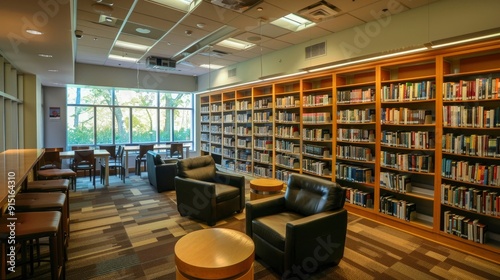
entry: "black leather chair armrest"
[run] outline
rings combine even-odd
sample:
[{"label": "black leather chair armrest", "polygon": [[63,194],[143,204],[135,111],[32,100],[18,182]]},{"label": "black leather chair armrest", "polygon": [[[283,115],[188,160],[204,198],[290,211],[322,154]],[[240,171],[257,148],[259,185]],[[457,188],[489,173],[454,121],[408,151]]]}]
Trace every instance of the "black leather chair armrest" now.
[{"label": "black leather chair armrest", "polygon": [[214,181],[218,183],[224,184],[236,187],[241,189],[245,189],[245,177],[240,175],[226,173],[218,171],[216,171],[216,175]]},{"label": "black leather chair armrest", "polygon": [[252,220],[261,217],[276,214],[285,211],[285,202],[284,195],[278,195],[270,197],[246,202],[246,213],[245,211],[246,219],[246,234],[252,238]]},{"label": "black leather chair armrest", "polygon": [[285,251],[294,253],[285,254],[285,269],[290,268],[293,263],[303,263],[304,258],[315,256],[319,258],[327,258],[336,263],[342,258],[344,251],[347,228],[347,210],[343,208],[341,209],[320,213],[309,216],[287,223],[286,228],[286,232]]}]

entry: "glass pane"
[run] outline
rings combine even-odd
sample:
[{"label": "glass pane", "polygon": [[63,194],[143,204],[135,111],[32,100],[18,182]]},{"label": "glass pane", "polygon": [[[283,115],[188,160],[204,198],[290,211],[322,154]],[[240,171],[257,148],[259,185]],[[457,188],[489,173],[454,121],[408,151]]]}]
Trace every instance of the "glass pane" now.
[{"label": "glass pane", "polygon": [[177,109],[175,110],[174,111],[174,141],[191,141],[192,125],[192,110],[185,110]]},{"label": "glass pane", "polygon": [[158,109],[152,109],[132,108],[132,139],[134,143],[153,142],[157,142],[157,134],[158,128],[157,115]]},{"label": "glass pane", "polygon": [[68,87],[67,92],[67,104],[72,104],[79,105],[77,104],[100,105],[112,105],[111,100],[111,89],[107,88],[103,88],[83,87],[85,88]]},{"label": "glass pane", "polygon": [[94,112],[93,107],[87,106],[67,106],[67,140],[68,146],[76,145],[79,144],[94,145]]},{"label": "glass pane", "polygon": [[172,110],[166,109],[161,109],[160,112],[160,142],[172,142],[171,127],[172,123],[171,122],[171,116]]},{"label": "glass pane", "polygon": [[96,107],[96,144],[113,144],[113,126],[112,122],[113,118],[113,111],[112,107]]},{"label": "glass pane", "polygon": [[130,106],[151,107],[157,107],[157,92],[138,91],[132,90],[123,89],[115,90],[115,99],[116,105],[121,106]]},{"label": "glass pane", "polygon": [[161,92],[160,95],[161,100],[160,102],[162,106],[168,107],[187,108],[191,108],[192,106],[192,94],[190,93],[177,93]]},{"label": "glass pane", "polygon": [[115,144],[126,144],[130,143],[130,109],[128,108],[115,108]]}]

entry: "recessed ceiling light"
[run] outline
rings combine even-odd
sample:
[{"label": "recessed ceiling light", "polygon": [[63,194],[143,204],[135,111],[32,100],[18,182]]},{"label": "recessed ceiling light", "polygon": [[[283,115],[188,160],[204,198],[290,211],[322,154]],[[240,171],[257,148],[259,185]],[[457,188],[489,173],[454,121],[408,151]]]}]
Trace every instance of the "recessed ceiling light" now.
[{"label": "recessed ceiling light", "polygon": [[219,69],[225,67],[221,65],[211,64],[202,64],[199,66],[203,68],[214,69]]},{"label": "recessed ceiling light", "polygon": [[124,61],[135,62],[139,59],[135,58],[126,56],[121,56],[112,54],[107,57],[110,59]]},{"label": "recessed ceiling light", "polygon": [[136,27],[136,32],[143,34],[148,34],[152,31],[150,29],[138,27],[137,29]]},{"label": "recessed ceiling light", "polygon": [[255,44],[232,38],[230,38],[225,40],[224,40],[216,44],[217,45],[224,47],[230,48],[238,50],[242,50],[250,48],[254,46],[255,46]]},{"label": "recessed ceiling light", "polygon": [[205,24],[203,23],[197,23],[196,27],[197,26],[199,28],[204,28],[205,26]]},{"label": "recessed ceiling light", "polygon": [[47,71],[51,72],[55,72],[53,73],[60,71],[56,69],[50,69]]},{"label": "recessed ceiling light", "polygon": [[33,35],[42,35],[43,33],[39,31],[31,29],[27,29],[26,32]]},{"label": "recessed ceiling light", "polygon": [[50,58],[54,57],[50,54],[46,54],[40,53],[42,54],[38,54],[38,56],[46,58]]}]

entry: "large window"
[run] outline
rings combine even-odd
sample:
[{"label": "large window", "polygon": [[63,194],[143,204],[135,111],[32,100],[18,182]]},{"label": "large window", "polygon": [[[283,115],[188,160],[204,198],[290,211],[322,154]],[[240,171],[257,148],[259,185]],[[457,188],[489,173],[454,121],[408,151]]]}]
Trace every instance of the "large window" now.
[{"label": "large window", "polygon": [[67,131],[68,146],[84,144],[89,145],[112,144],[147,143],[186,142],[193,142],[193,93],[186,93],[110,88],[72,86],[67,88]]}]

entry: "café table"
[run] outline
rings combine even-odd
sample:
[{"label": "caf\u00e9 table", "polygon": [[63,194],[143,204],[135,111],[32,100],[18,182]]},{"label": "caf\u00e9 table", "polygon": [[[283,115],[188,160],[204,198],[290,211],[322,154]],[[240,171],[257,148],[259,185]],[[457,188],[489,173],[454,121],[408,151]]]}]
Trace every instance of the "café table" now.
[{"label": "caf\u00e9 table", "polygon": [[[132,145],[130,146],[124,146],[125,157],[124,164],[125,172],[125,176],[128,177],[129,175],[129,169],[128,165],[129,161],[129,152],[137,152],[141,149],[139,145]],[[156,150],[166,150],[170,149],[171,145],[169,144],[156,144],[153,149]],[[190,145],[184,143],[183,147],[185,150],[183,157],[184,158],[186,158],[189,152]]]},{"label": "caf\u00e9 table", "polygon": [[[109,161],[110,153],[107,151],[103,149],[96,149],[95,151],[94,149],[94,154],[95,158],[100,158],[104,160],[105,162],[105,181],[104,185],[109,187]],[[60,152],[60,158],[63,159],[73,159],[75,154],[74,155],[74,151],[62,151],[64,152]]]}]

